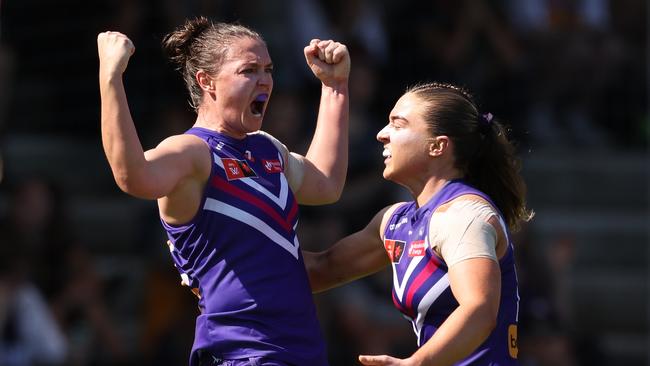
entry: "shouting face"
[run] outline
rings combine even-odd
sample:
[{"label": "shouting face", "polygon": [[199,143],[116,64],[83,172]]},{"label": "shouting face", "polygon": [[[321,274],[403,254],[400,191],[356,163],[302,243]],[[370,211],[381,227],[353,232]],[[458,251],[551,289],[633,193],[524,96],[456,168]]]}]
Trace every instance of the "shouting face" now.
[{"label": "shouting face", "polygon": [[220,121],[224,130],[237,137],[242,137],[247,133],[261,129],[262,121],[273,86],[272,72],[273,65],[266,46],[261,40],[250,38],[242,38],[233,43],[218,73],[214,79],[215,85],[214,94]]}]

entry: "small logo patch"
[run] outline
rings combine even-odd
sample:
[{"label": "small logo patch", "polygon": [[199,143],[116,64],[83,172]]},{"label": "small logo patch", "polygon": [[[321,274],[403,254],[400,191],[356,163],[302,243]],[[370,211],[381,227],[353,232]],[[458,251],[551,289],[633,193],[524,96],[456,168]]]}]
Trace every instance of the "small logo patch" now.
[{"label": "small logo patch", "polygon": [[229,158],[222,158],[224,169],[228,180],[242,179],[248,177],[257,177],[257,175],[252,169],[246,161]]},{"label": "small logo patch", "polygon": [[278,173],[282,172],[282,166],[279,160],[275,159],[276,160],[262,160],[262,164],[265,170],[269,173]]},{"label": "small logo patch", "polygon": [[425,241],[423,240],[419,240],[411,242],[408,252],[409,257],[423,256],[425,253]]},{"label": "small logo patch", "polygon": [[390,259],[394,263],[399,263],[404,251],[405,245],[406,244],[404,241],[385,239],[384,241],[384,245]]},{"label": "small logo patch", "polygon": [[517,359],[518,353],[517,329],[517,324],[511,324],[508,328],[508,348],[510,357]]},{"label": "small logo patch", "polygon": [[244,154],[246,159],[254,163],[255,162],[255,158],[252,155],[251,151],[247,150],[246,150]]}]

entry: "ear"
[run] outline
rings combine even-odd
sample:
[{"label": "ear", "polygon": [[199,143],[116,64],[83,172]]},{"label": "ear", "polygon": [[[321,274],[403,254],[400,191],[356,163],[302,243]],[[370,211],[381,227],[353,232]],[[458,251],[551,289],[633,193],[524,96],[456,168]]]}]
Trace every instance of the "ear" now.
[{"label": "ear", "polygon": [[205,71],[203,70],[199,70],[196,74],[196,79],[201,89],[207,92],[213,92],[215,89],[214,83],[214,79]]},{"label": "ear", "polygon": [[429,140],[429,155],[433,157],[438,157],[444,155],[448,151],[450,147],[451,141],[448,136],[437,136]]}]

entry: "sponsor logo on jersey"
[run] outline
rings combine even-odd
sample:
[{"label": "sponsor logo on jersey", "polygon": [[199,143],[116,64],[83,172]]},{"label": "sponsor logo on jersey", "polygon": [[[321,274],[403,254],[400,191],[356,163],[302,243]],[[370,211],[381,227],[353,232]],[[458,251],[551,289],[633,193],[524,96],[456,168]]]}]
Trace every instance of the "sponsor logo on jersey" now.
[{"label": "sponsor logo on jersey", "polygon": [[397,240],[385,239],[384,241],[384,245],[390,259],[394,263],[399,263],[403,254],[407,242]]},{"label": "sponsor logo on jersey", "polygon": [[262,164],[265,170],[269,173],[278,173],[282,172],[282,166],[279,160],[277,159],[268,160],[262,159]]},{"label": "sponsor logo on jersey", "polygon": [[246,161],[229,158],[221,158],[228,181],[229,180],[233,180],[240,179],[248,177],[257,177],[257,175],[252,169]]},{"label": "sponsor logo on jersey", "polygon": [[411,242],[408,252],[408,256],[410,257],[423,256],[425,253],[425,241],[423,240],[419,240]]},{"label": "sponsor logo on jersey", "polygon": [[389,226],[389,230],[392,230],[390,231],[397,229],[402,225],[408,222],[408,218],[404,217],[396,224],[390,224]]},{"label": "sponsor logo on jersey", "polygon": [[515,324],[511,324],[508,328],[508,348],[510,357],[516,359],[518,355],[518,351],[517,330],[517,325]]}]

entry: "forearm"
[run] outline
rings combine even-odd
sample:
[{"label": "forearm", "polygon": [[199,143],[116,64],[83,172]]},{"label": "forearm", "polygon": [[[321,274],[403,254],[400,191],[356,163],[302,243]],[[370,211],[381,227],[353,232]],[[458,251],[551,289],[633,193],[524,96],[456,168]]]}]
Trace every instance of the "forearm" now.
[{"label": "forearm", "polygon": [[376,234],[377,230],[375,226],[377,220],[373,219],[367,227],[342,239],[326,250],[317,253],[303,251],[304,263],[309,276],[312,292],[320,292],[349,282],[376,272],[386,267],[389,263],[381,242]]},{"label": "forearm", "polygon": [[429,340],[410,357],[418,365],[431,365],[440,366],[451,365],[466,357],[472,353],[477,347],[483,343],[493,329],[495,324],[495,319],[494,315],[486,306],[464,307],[460,306],[451,314]]},{"label": "forearm", "polygon": [[120,188],[129,194],[131,182],[142,170],[145,163],[144,152],[138,137],[130,112],[121,76],[106,76],[100,75],[101,115],[101,130],[103,147],[115,179]]},{"label": "forearm", "polygon": [[371,273],[371,271],[356,273],[353,271],[348,271],[349,267],[349,263],[340,263],[330,251],[326,251],[317,253],[303,251],[303,255],[305,260],[305,264],[311,287],[313,293],[319,293],[342,285],[363,277]]},{"label": "forearm", "polygon": [[347,82],[335,87],[331,87],[323,85],[317,122],[314,136],[308,151],[305,157],[323,174],[322,191],[323,195],[334,198],[334,202],[340,196],[345,182],[348,159],[348,136],[349,102],[348,87]]}]

